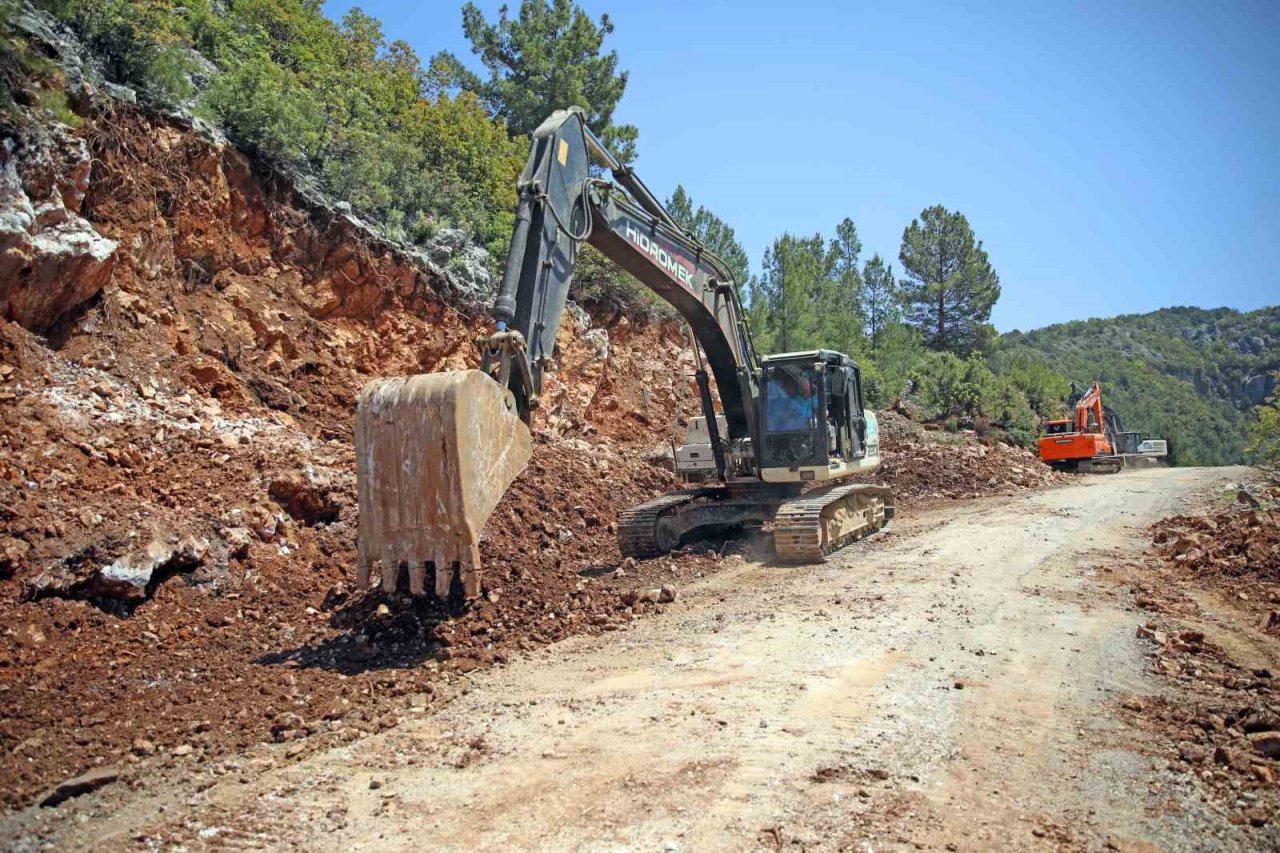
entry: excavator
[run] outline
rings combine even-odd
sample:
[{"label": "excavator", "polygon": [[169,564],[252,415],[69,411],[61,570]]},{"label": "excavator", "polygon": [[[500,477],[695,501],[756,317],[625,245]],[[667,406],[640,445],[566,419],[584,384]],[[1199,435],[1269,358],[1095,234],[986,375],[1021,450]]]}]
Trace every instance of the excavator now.
[{"label": "excavator", "polygon": [[1059,470],[1083,473],[1118,473],[1123,466],[1123,457],[1117,449],[1123,427],[1114,411],[1103,405],[1100,385],[1096,380],[1086,392],[1080,393],[1073,381],[1067,404],[1074,409],[1072,418],[1052,420],[1045,423],[1045,434],[1039,438],[1039,455],[1042,461]]},{"label": "excavator", "polygon": [[676,222],[630,167],[619,162],[587,126],[580,109],[556,111],[533,132],[531,151],[518,184],[516,221],[501,283],[492,307],[493,328],[475,339],[481,355],[479,369],[373,380],[358,395],[356,425],[357,483],[359,510],[358,584],[369,587],[376,567],[384,591],[473,597],[480,593],[480,533],[501,497],[531,458],[533,425],[581,245],[589,243],[679,312],[691,334],[701,415],[690,422],[685,444],[675,452],[676,469],[688,486],[620,512],[617,524],[618,549],[626,557],[651,558],[707,535],[772,522],[776,554],[782,562],[820,562],[833,551],[884,526],[894,513],[893,491],[885,486],[847,482],[851,475],[873,471],[880,463],[878,422],[865,405],[861,370],[847,355],[824,349],[758,357],[728,266]]}]

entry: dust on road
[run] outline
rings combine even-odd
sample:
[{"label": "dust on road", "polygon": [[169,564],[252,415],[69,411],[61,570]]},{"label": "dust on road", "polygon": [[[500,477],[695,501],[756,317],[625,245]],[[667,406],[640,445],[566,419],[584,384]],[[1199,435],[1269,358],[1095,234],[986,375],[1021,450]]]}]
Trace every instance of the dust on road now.
[{"label": "dust on road", "polygon": [[[1242,469],[1166,469],[1088,478],[1049,492],[933,508],[900,519],[892,531],[844,550],[827,565],[798,568],[749,561],[688,587],[668,614],[611,635],[575,638],[473,677],[472,689],[439,711],[425,710],[393,729],[280,769],[232,768],[219,779],[95,807],[111,814],[65,824],[49,839],[69,846],[154,841],[325,849],[757,849],[799,845],[811,849],[1144,848],[1255,847],[1278,837],[1226,823],[1197,797],[1194,778],[1173,776],[1143,748],[1145,735],[1121,722],[1120,696],[1157,691],[1134,630],[1142,618],[1098,577],[1100,567],[1142,549],[1146,524],[1178,510],[1192,490],[1242,477]],[[16,815],[12,829],[38,819]]]}]

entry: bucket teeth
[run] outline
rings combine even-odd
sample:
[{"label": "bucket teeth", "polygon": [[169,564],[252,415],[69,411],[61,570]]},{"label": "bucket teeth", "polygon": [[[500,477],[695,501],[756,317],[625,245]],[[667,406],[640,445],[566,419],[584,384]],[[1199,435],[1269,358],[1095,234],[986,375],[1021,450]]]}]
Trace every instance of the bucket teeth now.
[{"label": "bucket teeth", "polygon": [[437,562],[436,564],[434,593],[438,598],[445,598],[448,596],[452,582],[452,563]]},{"label": "bucket teeth", "polygon": [[374,380],[363,389],[356,407],[357,486],[360,512],[357,582],[362,588],[371,585],[374,562],[381,562],[381,586],[387,593],[400,591],[402,575],[412,595],[426,594],[428,562],[434,567],[434,594],[448,596],[455,571],[459,571],[464,593],[471,598],[481,592],[479,542],[481,530],[513,479],[526,467],[533,447],[529,430],[516,413],[510,393],[482,371],[472,370]]},{"label": "bucket teeth", "polygon": [[416,561],[411,564],[409,569],[410,591],[412,595],[419,596],[425,594],[424,585],[425,573],[427,568],[425,563],[421,561]]}]

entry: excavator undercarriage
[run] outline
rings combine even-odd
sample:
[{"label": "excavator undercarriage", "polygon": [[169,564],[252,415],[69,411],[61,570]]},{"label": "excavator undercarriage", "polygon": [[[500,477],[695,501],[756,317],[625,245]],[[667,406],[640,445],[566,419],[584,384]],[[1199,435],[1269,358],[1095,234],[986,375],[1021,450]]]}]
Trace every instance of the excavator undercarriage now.
[{"label": "excavator undercarriage", "polygon": [[801,494],[800,484],[764,484],[748,482],[690,489],[663,494],[619,514],[618,541],[621,554],[638,558],[655,557],[679,547],[682,543],[749,527],[773,524],[773,539],[779,561],[791,563],[822,562],[826,556],[846,544],[881,529],[894,514],[892,491],[886,487],[864,484],[841,484],[816,488]]},{"label": "excavator undercarriage", "polygon": [[[589,242],[677,310],[688,326],[702,413],[675,454],[678,473],[699,485],[660,496],[620,513],[617,540],[622,555],[641,558],[665,553],[695,538],[744,527],[772,524],[778,557],[784,562],[817,562],[846,543],[880,529],[893,515],[893,493],[883,486],[842,482],[879,466],[878,422],[864,404],[861,371],[849,357],[826,349],[758,357],[727,265],[676,223],[629,167],[618,162],[588,130],[581,110],[557,111],[533,133],[531,153],[520,181],[516,223],[501,285],[493,306],[495,329],[477,339],[481,369],[375,380],[360,395],[356,415],[357,482],[360,509],[358,581],[367,586],[378,566],[384,590],[474,596],[480,592],[480,533],[501,497],[530,459],[532,425],[566,303],[579,246]],[[592,163],[609,171],[616,184],[592,176]]]}]

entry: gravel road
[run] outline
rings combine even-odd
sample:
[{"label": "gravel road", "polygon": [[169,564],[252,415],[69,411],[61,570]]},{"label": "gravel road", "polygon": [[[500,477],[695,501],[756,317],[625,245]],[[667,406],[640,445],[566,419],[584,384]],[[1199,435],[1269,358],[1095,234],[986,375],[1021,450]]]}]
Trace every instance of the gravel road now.
[{"label": "gravel road", "polygon": [[846,549],[825,565],[799,568],[743,560],[686,588],[665,614],[608,635],[572,639],[475,676],[470,691],[436,711],[419,710],[391,730],[286,766],[228,775],[210,785],[176,782],[164,793],[135,798],[107,789],[73,806],[88,816],[52,824],[34,812],[13,816],[10,831],[45,823],[46,838],[64,846],[135,845],[140,837],[208,845],[359,849],[578,849],[587,850],[868,849],[1243,849],[1259,842],[1199,801],[1192,779],[1174,780],[1140,734],[1118,720],[1119,695],[1161,691],[1134,631],[1141,617],[1103,576],[1107,563],[1141,550],[1147,523],[1178,510],[1191,493],[1244,477],[1244,468],[1151,470],[1091,477],[1045,492],[936,506],[899,518],[891,530]]}]

